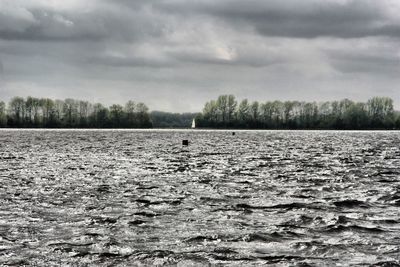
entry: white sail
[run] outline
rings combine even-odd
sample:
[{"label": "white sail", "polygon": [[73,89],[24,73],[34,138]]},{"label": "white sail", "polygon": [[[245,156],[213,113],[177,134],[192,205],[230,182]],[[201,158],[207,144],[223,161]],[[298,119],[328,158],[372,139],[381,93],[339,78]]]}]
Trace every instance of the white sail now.
[{"label": "white sail", "polygon": [[193,128],[197,127],[195,125],[195,119],[193,119],[191,128],[195,129]]}]

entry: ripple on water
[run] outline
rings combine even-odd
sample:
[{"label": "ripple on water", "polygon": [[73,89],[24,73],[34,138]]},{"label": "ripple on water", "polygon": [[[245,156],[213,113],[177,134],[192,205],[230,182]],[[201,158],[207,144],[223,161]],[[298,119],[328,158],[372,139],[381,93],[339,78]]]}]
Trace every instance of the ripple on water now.
[{"label": "ripple on water", "polygon": [[[236,266],[322,266],[343,265],[400,266],[400,220],[399,216],[400,196],[400,132],[241,131],[233,137],[229,131],[15,131],[0,130],[0,177],[0,265],[29,266],[145,266],[149,265],[206,266],[210,264]],[[190,139],[190,147],[181,147],[181,139]]]}]

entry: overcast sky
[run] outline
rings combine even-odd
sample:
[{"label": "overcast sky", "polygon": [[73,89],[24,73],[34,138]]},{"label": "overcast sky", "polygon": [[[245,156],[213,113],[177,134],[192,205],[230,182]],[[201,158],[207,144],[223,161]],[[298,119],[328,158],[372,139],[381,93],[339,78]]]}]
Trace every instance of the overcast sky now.
[{"label": "overcast sky", "polygon": [[108,104],[125,102],[129,99],[145,102],[153,110],[178,111],[200,111],[205,101],[227,93],[235,94],[239,99],[246,98],[250,100],[298,100],[317,101],[347,98],[362,101],[376,95],[392,97],[400,109],[400,0],[108,0],[0,0],[0,99],[7,100],[14,95],[59,98],[70,97]]}]

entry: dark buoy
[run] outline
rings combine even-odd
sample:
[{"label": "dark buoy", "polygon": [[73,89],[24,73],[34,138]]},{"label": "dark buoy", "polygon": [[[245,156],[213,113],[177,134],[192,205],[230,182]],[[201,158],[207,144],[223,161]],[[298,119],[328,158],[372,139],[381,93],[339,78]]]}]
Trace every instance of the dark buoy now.
[{"label": "dark buoy", "polygon": [[235,136],[236,133],[234,132],[232,132],[232,136]]},{"label": "dark buoy", "polygon": [[184,146],[188,146],[189,144],[189,140],[182,140],[182,145]]}]

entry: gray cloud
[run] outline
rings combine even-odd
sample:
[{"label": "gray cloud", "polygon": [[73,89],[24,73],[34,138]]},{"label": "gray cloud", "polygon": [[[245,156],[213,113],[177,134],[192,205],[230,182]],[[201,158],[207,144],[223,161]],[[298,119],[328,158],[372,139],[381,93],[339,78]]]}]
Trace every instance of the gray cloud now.
[{"label": "gray cloud", "polygon": [[136,10],[127,9],[118,5],[108,5],[100,4],[88,10],[58,10],[53,7],[31,6],[23,8],[19,7],[10,8],[9,12],[0,12],[0,22],[4,22],[0,28],[0,38],[7,40],[60,41],[82,41],[93,40],[91,41],[114,40],[129,41],[150,36],[158,36],[162,34],[162,22],[146,10],[145,6]]},{"label": "gray cloud", "polygon": [[342,73],[347,73],[351,74],[356,73],[364,73],[369,75],[373,75],[376,73],[381,73],[387,75],[395,76],[399,75],[400,67],[400,58],[387,53],[382,54],[378,54],[358,52],[351,53],[347,51],[343,51],[339,52],[335,51],[336,52],[330,52],[329,55],[331,60],[331,64],[334,68]]},{"label": "gray cloud", "polygon": [[354,38],[370,36],[400,36],[400,22],[388,15],[388,11],[391,7],[384,1],[363,0],[333,1],[307,0],[303,1],[289,0],[282,1],[278,0],[263,1],[251,0],[247,1],[233,0],[214,1],[208,0],[192,3],[185,1],[162,2],[157,7],[165,11],[179,15],[194,16],[208,16],[227,21],[228,24],[238,26],[249,26],[262,35],[271,36],[306,38],[312,38],[324,36],[344,38]]},{"label": "gray cloud", "polygon": [[196,111],[201,109],[204,101],[223,93],[234,93],[239,97],[262,100],[270,99],[326,100],[347,97],[362,100],[374,95],[385,95],[393,97],[400,105],[400,96],[394,89],[400,81],[399,69],[400,5],[396,0],[270,0],[266,1],[214,0],[89,0],[85,1],[73,0],[54,1],[44,0],[1,0],[0,5],[0,60],[3,64],[3,84],[1,84],[0,99],[7,99],[16,94],[56,97],[73,97],[108,103],[121,102],[131,98],[149,103],[151,108],[178,111]]},{"label": "gray cloud", "polygon": [[117,67],[123,67],[144,68],[146,67],[153,68],[173,67],[173,62],[165,60],[156,59],[152,59],[144,57],[133,57],[113,56],[100,56],[88,59],[86,63],[93,64],[98,64],[106,66]]}]

